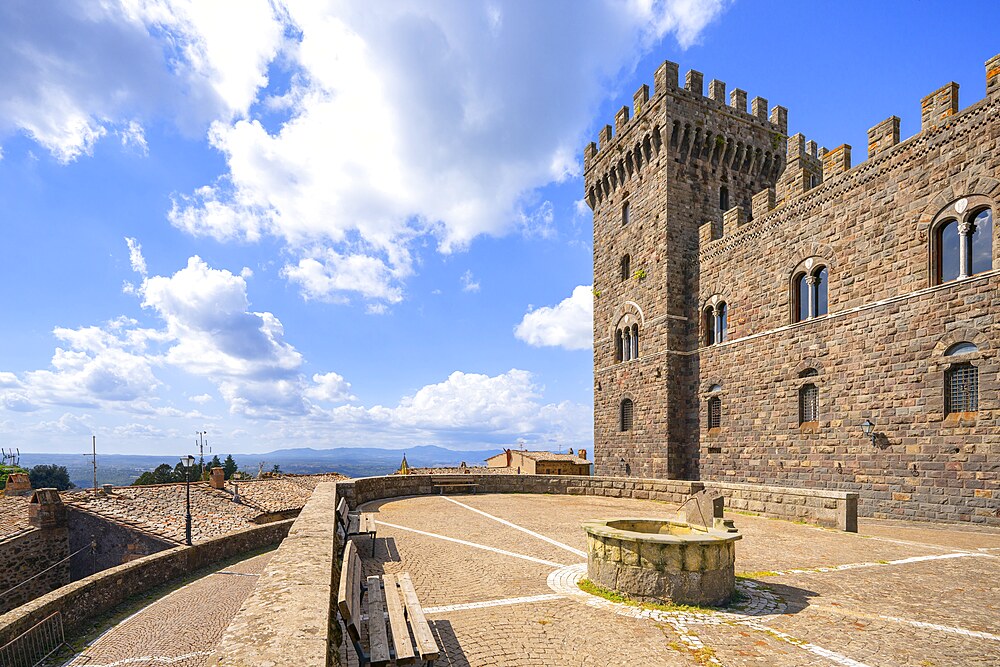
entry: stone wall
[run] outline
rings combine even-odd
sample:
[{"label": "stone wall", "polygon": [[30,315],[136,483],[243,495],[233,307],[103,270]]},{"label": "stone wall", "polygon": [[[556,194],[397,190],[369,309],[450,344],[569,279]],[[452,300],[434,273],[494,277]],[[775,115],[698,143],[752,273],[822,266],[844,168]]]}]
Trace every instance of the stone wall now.
[{"label": "stone wall", "polygon": [[[870,160],[797,195],[730,236],[702,246],[700,303],[723,290],[730,308],[729,342],[698,349],[700,445],[695,472],[700,479],[858,491],[862,516],[960,521],[1000,525],[1000,360],[997,356],[1000,300],[1000,186],[1000,97],[988,98],[899,144],[893,136]],[[993,208],[992,271],[935,286],[934,223],[983,206]],[[829,314],[792,324],[795,297],[792,283],[798,267],[809,260],[828,267]],[[945,415],[945,371],[957,361],[971,361],[978,369],[979,412]],[[798,389],[807,382],[819,387],[819,422],[799,426]],[[710,386],[720,385],[723,407],[721,428],[708,430],[706,420]],[[973,342],[980,351],[960,359],[943,356],[952,343]],[[863,436],[860,426],[866,418],[875,422],[876,443]],[[805,369],[816,369],[816,377],[800,378]]]},{"label": "stone wall", "polygon": [[71,554],[97,541],[96,553],[90,549],[86,549],[71,559],[71,580],[75,581],[105,569],[111,568],[138,557],[153,554],[174,547],[176,543],[141,532],[124,525],[112,522],[73,506],[66,506],[69,533],[69,545]]},{"label": "stone wall", "polygon": [[727,509],[750,512],[764,516],[803,522],[857,533],[858,493],[816,490],[732,483],[706,482],[704,487],[720,491],[724,495]]},{"label": "stone wall", "polygon": [[70,563],[66,562],[48,569],[69,555],[67,528],[35,528],[0,542],[0,615],[70,582]]},{"label": "stone wall", "polygon": [[220,561],[279,542],[283,539],[292,525],[290,520],[240,531],[190,546],[179,546],[114,567],[61,587],[0,616],[0,646],[8,642],[54,612],[61,612],[66,633],[72,638],[74,632],[98,615],[109,611],[131,597]]},{"label": "stone wall", "polygon": [[[479,484],[478,493],[523,493],[585,495],[658,500],[670,503],[679,504],[703,487],[700,483],[676,480],[632,479],[555,475],[515,475],[469,474],[462,476],[462,481]],[[347,499],[352,509],[361,504],[380,499],[414,495],[427,495],[435,492],[433,488],[434,475],[390,475],[392,476],[361,478],[336,483],[338,495]]]},{"label": "stone wall", "polygon": [[335,520],[336,486],[330,481],[318,485],[259,579],[255,589],[234,618],[207,663],[212,666],[255,667],[262,665],[291,664],[301,667],[327,667],[328,655],[336,657],[339,644],[339,625],[332,609],[336,602],[340,568]]},{"label": "stone wall", "polygon": [[[964,521],[1000,525],[1000,361],[997,356],[1000,291],[1000,101],[995,58],[987,65],[988,97],[959,112],[957,84],[948,84],[924,99],[921,133],[900,143],[897,117],[891,116],[871,129],[869,160],[852,167],[850,145],[826,151],[799,134],[787,139],[782,108],[764,120],[761,101],[746,115],[744,93],[728,108],[721,102],[725,86],[715,81],[703,98],[698,72],[689,73],[685,90],[676,89],[676,65],[667,62],[657,71],[654,97],[637,93],[634,119],[625,107],[600,135],[600,145],[585,148],[585,195],[594,212],[595,473],[857,491],[863,516]],[[991,270],[940,285],[936,284],[935,225],[945,219],[964,219],[985,207],[993,211]],[[828,315],[793,323],[794,278],[806,266],[828,267]],[[944,408],[944,372],[960,360],[979,367],[979,411],[948,416]],[[819,387],[819,421],[799,426],[798,391],[807,381]],[[728,339],[714,345],[708,340],[707,310],[721,303],[728,305]],[[639,358],[616,360],[615,330],[638,325]],[[975,343],[979,352],[959,360],[944,357],[949,345],[964,341]],[[707,403],[716,396],[723,402],[721,427],[708,430]],[[624,398],[634,401],[634,428],[622,430],[619,411]],[[860,434],[865,418],[876,422],[875,445]],[[631,274],[622,276],[621,257],[630,255]],[[816,378],[800,378],[806,369],[816,369]]]}]

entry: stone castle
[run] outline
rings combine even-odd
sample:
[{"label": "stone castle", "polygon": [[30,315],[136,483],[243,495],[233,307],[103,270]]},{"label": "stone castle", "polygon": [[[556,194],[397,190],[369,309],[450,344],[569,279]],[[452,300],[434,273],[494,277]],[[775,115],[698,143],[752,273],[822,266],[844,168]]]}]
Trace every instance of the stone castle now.
[{"label": "stone castle", "polygon": [[747,110],[747,93],[713,79],[705,97],[701,72],[688,71],[680,88],[677,63],[665,62],[655,71],[653,92],[644,84],[634,95],[633,114],[626,105],[585,150],[585,197],[594,213],[594,342],[595,474],[736,482],[858,491],[862,515],[902,518],[926,518],[1000,524],[1000,401],[997,393],[1000,334],[1000,173],[1000,54],[986,62],[986,97],[960,112],[957,83],[949,83],[921,100],[921,133],[900,142],[899,117],[892,116],[868,130],[868,160],[852,168],[851,145],[822,150],[799,134],[787,136],[787,110],[756,96]]}]

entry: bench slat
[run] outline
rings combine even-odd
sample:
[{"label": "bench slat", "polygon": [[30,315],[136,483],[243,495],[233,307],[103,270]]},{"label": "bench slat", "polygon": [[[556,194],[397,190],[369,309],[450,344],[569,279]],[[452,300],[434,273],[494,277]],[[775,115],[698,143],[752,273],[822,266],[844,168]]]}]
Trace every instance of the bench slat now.
[{"label": "bench slat", "polygon": [[338,606],[346,627],[352,638],[356,640],[360,640],[360,633],[358,626],[360,619],[360,564],[353,543],[348,542],[344,554],[343,565],[338,593]]},{"label": "bench slat", "polygon": [[369,645],[370,643],[370,661],[373,667],[389,664],[390,659],[390,653],[384,617],[385,609],[380,581],[378,576],[373,575],[367,578]]},{"label": "bench slat", "polygon": [[404,664],[414,660],[415,655],[401,600],[395,574],[383,574],[386,608],[388,612],[391,635],[396,654],[397,663]]},{"label": "bench slat", "polygon": [[423,611],[415,592],[409,573],[399,573],[397,577],[418,649],[423,660],[432,660],[438,658],[438,647],[424,615]]}]

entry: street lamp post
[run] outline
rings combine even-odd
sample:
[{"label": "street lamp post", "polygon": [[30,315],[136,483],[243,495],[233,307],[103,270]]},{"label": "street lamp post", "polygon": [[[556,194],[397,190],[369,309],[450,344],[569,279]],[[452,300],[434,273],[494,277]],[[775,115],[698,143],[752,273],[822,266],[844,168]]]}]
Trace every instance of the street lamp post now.
[{"label": "street lamp post", "polygon": [[186,521],[186,545],[192,545],[192,523],[190,497],[190,470],[195,460],[193,456],[188,455],[181,458],[180,461],[185,470],[186,490],[186,513],[185,517]]}]

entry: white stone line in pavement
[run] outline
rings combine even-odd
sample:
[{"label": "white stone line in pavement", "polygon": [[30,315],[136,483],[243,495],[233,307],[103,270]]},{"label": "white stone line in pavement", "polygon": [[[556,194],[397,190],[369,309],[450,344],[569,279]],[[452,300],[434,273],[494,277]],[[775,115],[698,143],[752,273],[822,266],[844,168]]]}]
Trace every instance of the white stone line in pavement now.
[{"label": "white stone line in pavement", "polygon": [[913,620],[887,616],[880,617],[895,622],[908,624],[917,627],[925,628],[954,634],[996,641],[1000,641],[1000,636],[982,631],[975,631],[957,627],[936,624]]},{"label": "white stone line in pavement", "polygon": [[486,608],[492,607],[541,602],[562,599],[566,596],[559,594],[542,594],[540,595],[502,599],[460,604],[448,605],[426,608],[423,609],[425,615]]},{"label": "white stone line in pavement", "polygon": [[764,576],[781,576],[793,574],[809,574],[835,572],[862,568],[909,564],[928,561],[968,557],[989,557],[991,555],[964,551],[946,554],[918,556],[882,562],[865,562],[845,564],[836,566],[796,569],[773,571]]},{"label": "white stone line in pavement", "polygon": [[258,573],[246,573],[222,570],[213,573],[208,576],[217,575],[229,575],[233,576],[254,577],[258,577],[261,575]]},{"label": "white stone line in pavement", "polygon": [[562,549],[566,550],[582,558],[587,558],[587,553],[521,526],[478,509],[465,504],[450,497],[441,495],[442,498],[471,511],[507,526],[515,529],[530,535]]},{"label": "white stone line in pavement", "polygon": [[210,655],[211,651],[197,651],[175,656],[145,656],[121,659],[110,663],[96,664],[87,663],[87,667],[118,667],[131,664],[151,662],[161,664],[169,664],[183,661],[191,658]]},{"label": "white stone line in pavement", "polygon": [[[737,583],[739,590],[750,598],[750,609],[721,612],[672,612],[641,608],[614,602],[588,594],[579,589],[577,583],[585,574],[587,565],[572,565],[550,573],[547,582],[552,590],[560,592],[589,606],[638,619],[647,619],[670,625],[686,646],[696,649],[702,645],[700,639],[687,628],[691,625],[741,625],[767,634],[802,649],[827,659],[842,667],[870,667],[865,664],[827,649],[797,639],[767,626],[762,622],[784,611],[784,605],[770,593],[756,585],[743,581]],[[709,659],[712,664],[720,664],[713,658]]]},{"label": "white stone line in pavement", "polygon": [[488,546],[455,538],[397,525],[381,521],[376,521],[377,524],[391,528],[411,532],[433,538],[452,542],[508,556],[526,560],[552,567],[561,568],[565,566],[564,564],[533,557]]},{"label": "white stone line in pavement", "polygon": [[798,639],[792,636],[755,621],[747,621],[740,624],[759,631],[765,633],[792,645],[829,660],[838,665],[845,667],[871,667],[865,663],[860,662],[830,650]]}]

